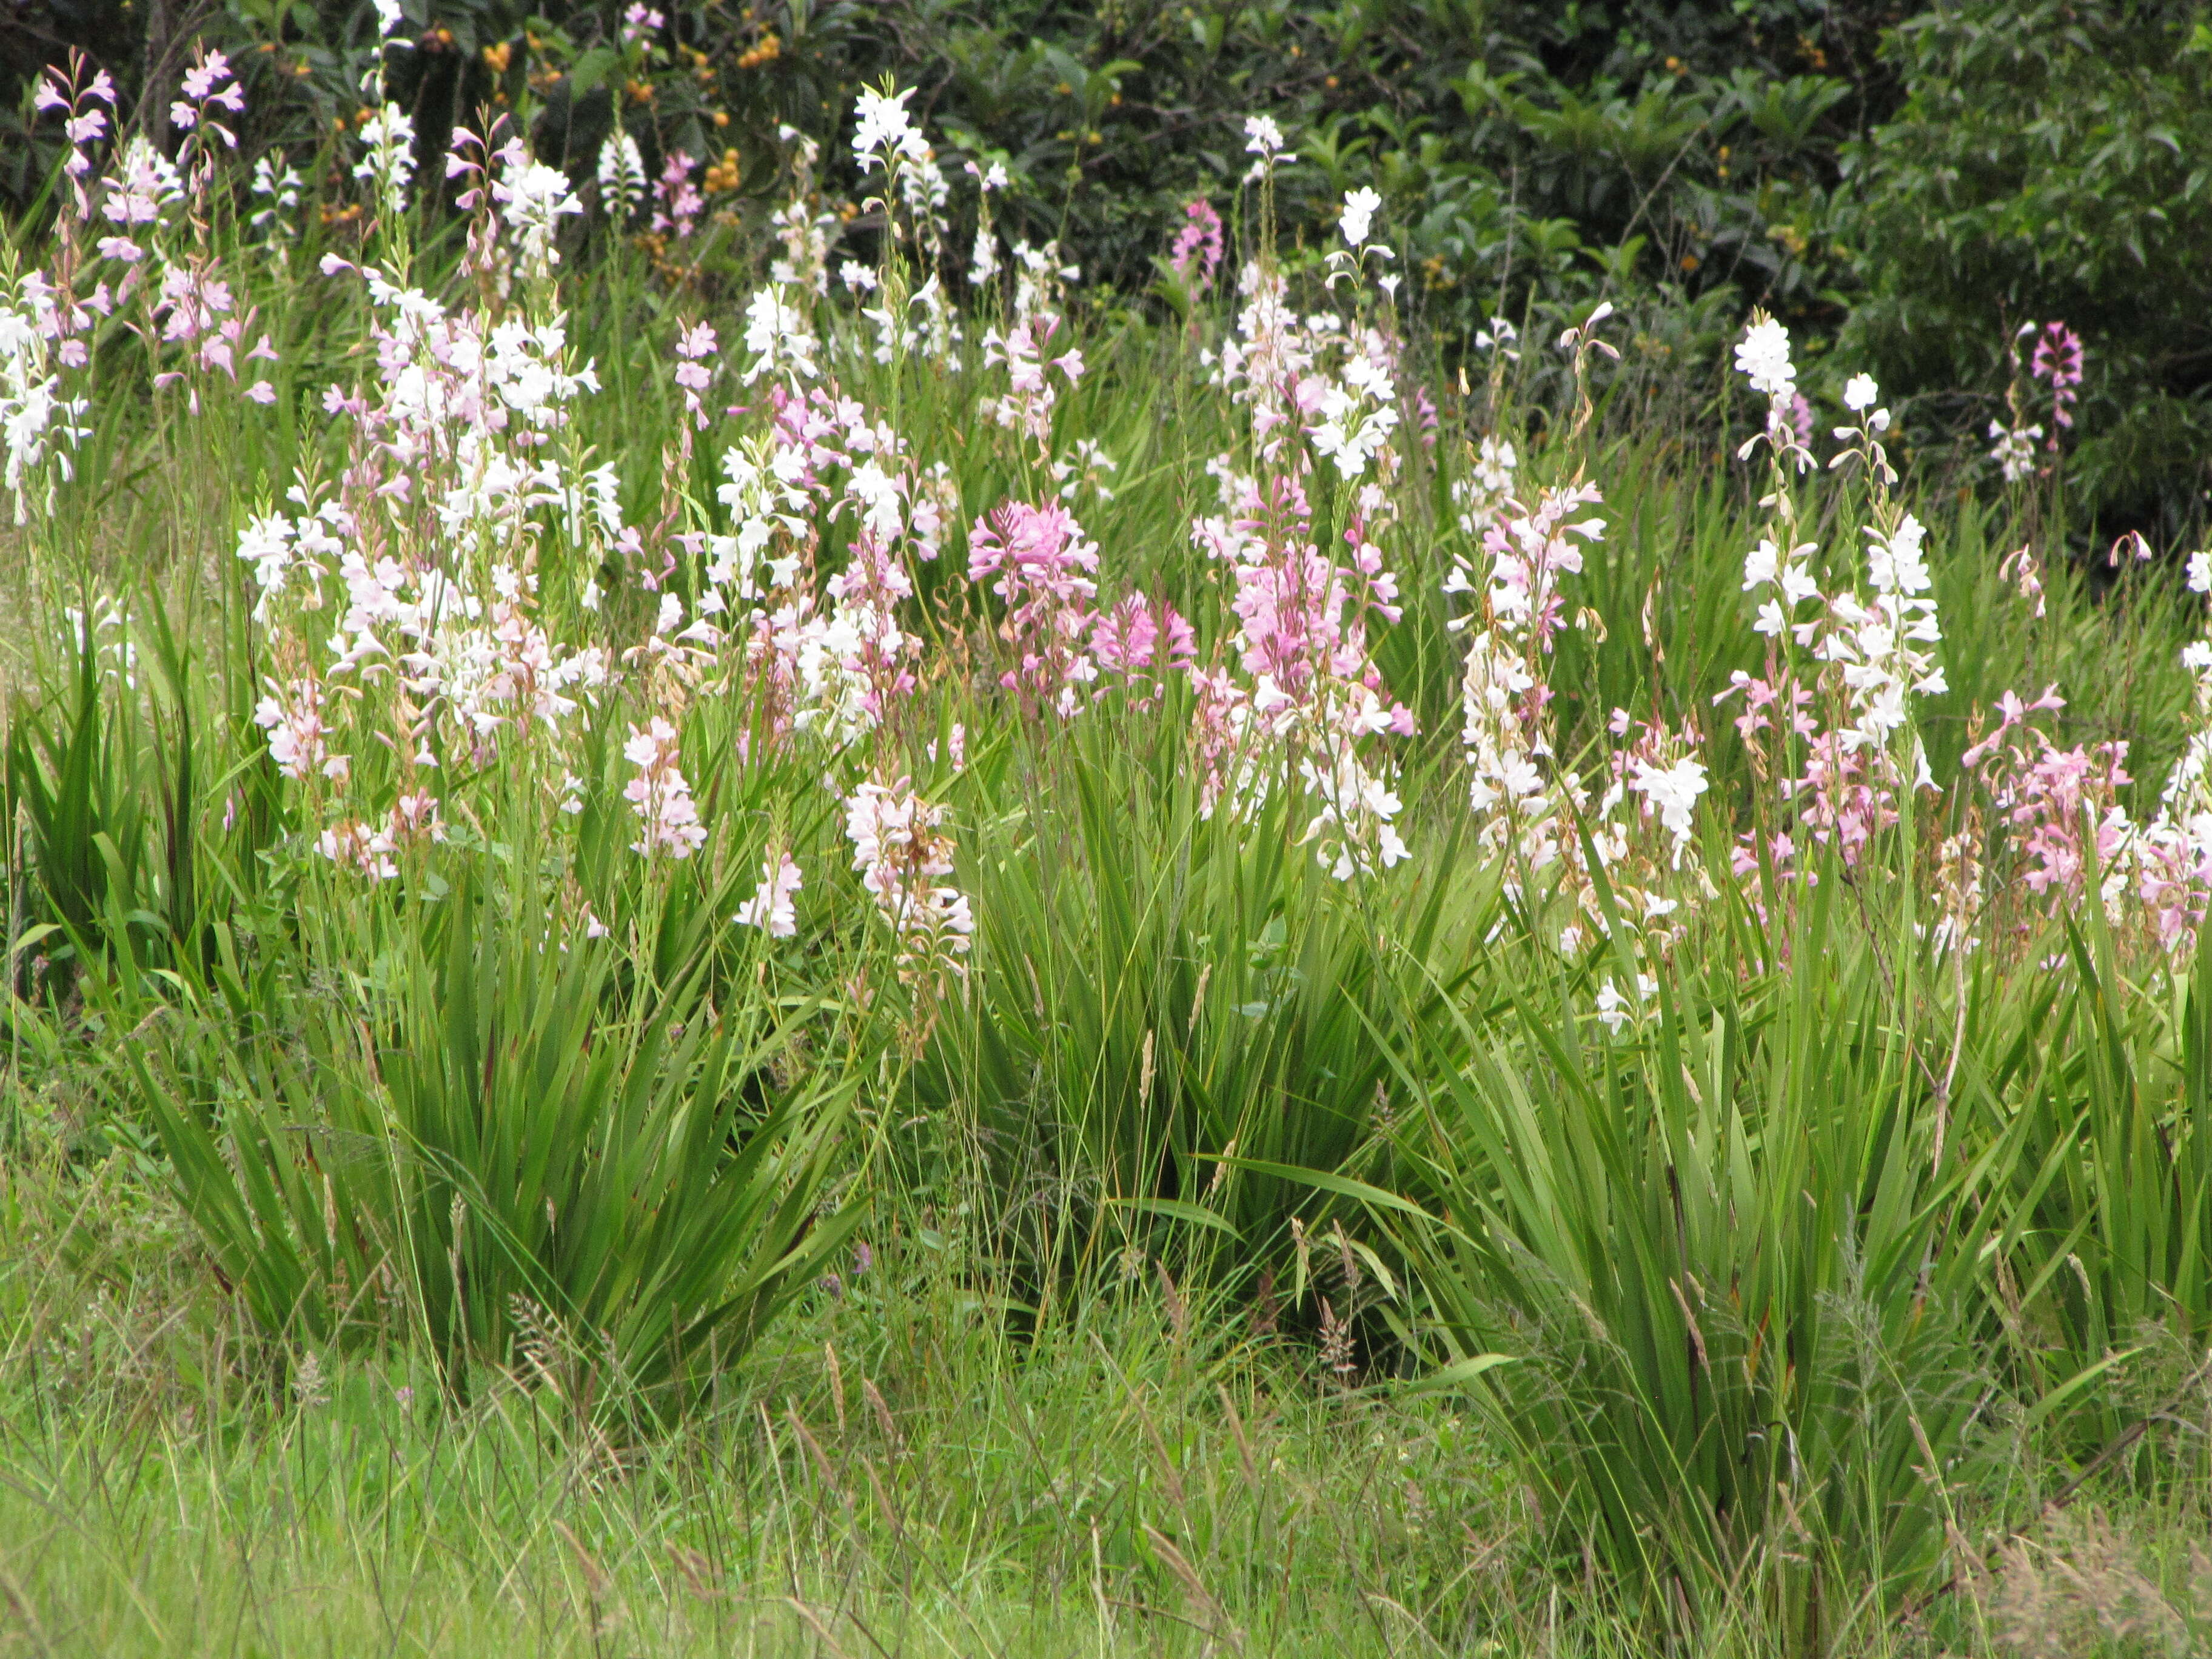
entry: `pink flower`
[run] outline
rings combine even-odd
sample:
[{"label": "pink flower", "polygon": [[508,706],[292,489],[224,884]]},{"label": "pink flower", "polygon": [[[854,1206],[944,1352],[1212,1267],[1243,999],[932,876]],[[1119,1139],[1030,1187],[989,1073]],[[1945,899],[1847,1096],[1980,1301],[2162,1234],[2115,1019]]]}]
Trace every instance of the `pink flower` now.
[{"label": "pink flower", "polygon": [[2055,685],[2031,703],[2008,690],[1999,701],[2000,723],[1989,738],[1968,749],[1962,763],[1980,774],[2004,823],[2012,827],[2028,864],[2022,875],[2027,886],[2039,896],[2055,894],[2070,902],[2083,892],[2091,843],[2084,835],[2085,819],[2094,823],[2094,847],[2097,863],[2108,870],[2130,836],[2127,815],[2117,801],[2118,793],[2130,780],[2124,767],[2128,744],[2122,740],[2062,751],[2045,733],[2027,723],[2034,712],[2063,708]]},{"label": "pink flower", "polygon": [[1187,661],[1194,655],[1195,638],[1191,624],[1164,600],[1152,601],[1133,592],[1111,611],[1095,617],[1090,637],[1091,653],[1102,666],[1121,675],[1135,689],[1149,690],[1172,666]]},{"label": "pink flower", "polygon": [[665,719],[654,714],[643,732],[632,726],[623,754],[640,771],[623,791],[642,826],[641,837],[630,848],[649,858],[664,852],[678,860],[687,859],[706,841],[706,831],[699,818],[689,785],[680,768],[679,734]]},{"label": "pink flower", "polygon": [[185,98],[196,103],[206,100],[229,73],[228,62],[222,52],[216,51],[209,53],[202,62],[186,70],[182,82],[182,89]]},{"label": "pink flower", "polygon": [[1096,678],[1097,667],[1083,647],[1092,624],[1098,554],[1096,544],[1085,540],[1079,523],[1057,501],[1041,507],[1008,501],[971,529],[969,578],[976,583],[995,576],[990,589],[1007,604],[1006,626],[1018,662],[1001,676],[1000,684],[1034,703],[1050,702],[1066,715],[1076,708],[1076,687]]},{"label": "pink flower", "polygon": [[[228,61],[219,50],[207,53],[185,71],[181,85],[182,97],[170,105],[170,118],[178,128],[190,131],[203,124],[220,138],[227,148],[236,148],[236,133],[215,118],[212,112],[222,109],[236,114],[246,108],[242,88],[236,84],[222,85],[232,77]],[[208,176],[204,165],[195,164],[196,189],[205,183]]]},{"label": "pink flower", "polygon": [[386,831],[365,822],[343,823],[321,833],[316,846],[321,855],[343,867],[376,881],[394,880],[400,872],[392,855],[396,847]]},{"label": "pink flower", "polygon": [[847,835],[855,848],[853,866],[899,940],[898,968],[902,978],[915,983],[928,970],[964,976],[963,958],[969,950],[975,924],[966,895],[937,879],[952,872],[954,842],[940,830],[945,809],[916,797],[903,776],[888,787],[872,781],[861,783],[847,802]]},{"label": "pink flower", "polygon": [[1186,204],[1186,222],[1172,241],[1169,264],[1177,275],[1201,293],[1210,287],[1222,262],[1225,247],[1223,227],[1218,214],[1206,200],[1199,198]]},{"label": "pink flower", "polygon": [[269,751],[280,773],[302,781],[319,771],[327,772],[332,762],[325,742],[326,728],[322,719],[324,696],[321,686],[313,678],[301,678],[280,687],[273,680],[268,684],[270,695],[261,699],[252,716],[255,724],[269,732]]},{"label": "pink flower", "polygon": [[679,239],[690,236],[705,204],[704,198],[690,181],[690,174],[697,163],[682,149],[669,152],[660,177],[653,186],[656,207],[649,227],[656,233],[672,233]]},{"label": "pink flower", "polygon": [[703,322],[680,332],[674,349],[680,360],[674,372],[675,383],[684,390],[686,411],[692,416],[698,428],[703,430],[708,423],[701,394],[711,384],[712,370],[707,361],[718,349],[716,332],[710,325]]}]

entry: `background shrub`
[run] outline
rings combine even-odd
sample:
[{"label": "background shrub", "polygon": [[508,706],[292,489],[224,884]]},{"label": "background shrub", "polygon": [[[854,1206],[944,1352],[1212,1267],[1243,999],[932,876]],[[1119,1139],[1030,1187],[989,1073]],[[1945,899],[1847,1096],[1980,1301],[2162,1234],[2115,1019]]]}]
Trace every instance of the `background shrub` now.
[{"label": "background shrub", "polygon": [[2002,410],[2004,337],[2021,324],[2063,318],[2088,343],[2087,374],[2069,478],[2108,534],[2136,528],[2171,541],[2200,517],[2212,417],[2212,178],[2203,159],[2212,146],[2212,34],[2197,7],[2176,4],[1977,3],[1937,7],[1897,27],[1884,48],[1908,94],[1895,116],[1847,151],[1845,209],[1862,286],[1843,337],[1847,359],[1871,358],[1883,380],[1930,393],[1923,417],[1935,428],[1975,429]]},{"label": "background shrub", "polygon": [[[655,173],[678,152],[702,166],[720,238],[672,275],[742,283],[759,262],[766,216],[786,198],[791,131],[820,143],[830,234],[866,260],[877,234],[837,136],[860,86],[894,76],[955,161],[1006,171],[999,219],[1012,239],[1051,240],[1113,304],[1176,299],[1162,257],[1188,204],[1201,198],[1233,214],[1245,167],[1243,118],[1273,115],[1302,156],[1280,179],[1281,221],[1294,240],[1324,239],[1346,189],[1374,183],[1405,272],[1404,313],[1451,356],[1493,317],[1546,325],[1607,297],[1637,316],[1667,390],[1706,420],[1724,412],[1720,339],[1753,303],[1780,315],[1814,351],[1841,333],[1839,372],[1808,365],[1810,393],[1866,365],[1913,404],[1913,434],[1995,485],[1984,430],[2007,391],[2004,339],[2020,321],[2063,319],[2086,338],[2090,376],[2066,469],[2084,543],[2134,529],[2176,544],[2202,519],[2208,349],[2204,273],[2207,30],[2185,3],[1948,3],[1906,12],[1772,0],[1730,5],[1483,6],[1463,0],[1349,0],[1337,5],[914,0],[726,7],[679,0],[629,21],[616,1],[413,0],[387,77],[434,159],[453,125],[508,115],[581,179],[617,124],[639,140]],[[10,106],[0,200],[30,208],[53,173],[57,127],[27,118],[39,67],[79,46],[115,73],[155,142],[169,143],[167,105],[196,40],[226,46],[242,63],[254,143],[315,149],[360,112],[362,77],[375,64],[375,13],[358,0],[238,0],[220,12],[175,0],[40,0],[0,20],[0,102]]]}]

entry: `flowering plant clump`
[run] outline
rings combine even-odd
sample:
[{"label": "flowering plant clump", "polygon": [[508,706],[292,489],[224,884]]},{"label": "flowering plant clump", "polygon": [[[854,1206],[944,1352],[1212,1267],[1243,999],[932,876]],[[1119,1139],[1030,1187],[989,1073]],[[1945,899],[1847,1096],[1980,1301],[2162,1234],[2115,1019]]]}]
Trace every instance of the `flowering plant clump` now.
[{"label": "flowering plant clump", "polygon": [[2032,895],[2078,901],[2093,863],[2105,873],[2106,897],[2116,897],[2125,884],[2122,856],[2133,836],[2127,812],[2117,796],[2130,781],[2124,768],[2128,745],[2124,740],[2062,751],[2045,732],[2028,723],[2033,714],[2063,710],[2064,700],[2052,685],[2031,702],[2009,691],[2000,699],[1998,726],[1966,752],[1963,764],[1978,771],[2023,861],[2022,879]]},{"label": "flowering plant clump", "polygon": [[[1120,407],[1121,346],[1085,331],[1082,274],[1054,242],[1018,239],[1006,162],[939,148],[909,88],[869,88],[842,147],[779,131],[767,191],[750,159],[659,143],[635,100],[572,169],[496,118],[435,157],[380,78],[315,185],[282,154],[238,155],[246,94],[232,61],[199,51],[181,76],[173,154],[116,128],[114,86],[79,64],[45,77],[33,103],[63,134],[51,259],[0,278],[0,435],[15,521],[42,535],[73,502],[123,359],[175,431],[223,433],[241,498],[222,525],[242,613],[233,688],[268,857],[347,905],[430,902],[462,862],[545,871],[562,939],[644,952],[644,914],[702,915],[759,975],[819,974],[845,1008],[899,1007],[910,1044],[1000,972],[994,923],[1026,819],[993,792],[1117,744],[1144,753],[1240,854],[1278,822],[1321,906],[1378,917],[1462,879],[1434,862],[1457,848],[1613,1042],[1644,1041],[1689,942],[1735,922],[1726,878],[1779,941],[1812,884],[1935,879],[1929,949],[1987,949],[2100,906],[2170,966],[2193,945],[2212,887],[2212,643],[2188,649],[2191,717],[2155,810],[2132,793],[2145,745],[2060,738],[2074,712],[2056,688],[1959,717],[1960,764],[1929,712],[1949,690],[1940,519],[1913,510],[1889,461],[1892,417],[1872,377],[1802,374],[1787,328],[1755,313],[1728,354],[1761,410],[1737,457],[1759,480],[1758,509],[1731,538],[1693,669],[1668,661],[1676,549],[1662,549],[1639,614],[1620,597],[1641,518],[1594,446],[1623,315],[1602,303],[1558,333],[1493,319],[1475,338],[1491,382],[1483,419],[1433,395],[1399,310],[1398,198],[1356,184],[1287,254],[1275,235],[1293,137],[1255,112],[1234,210],[1193,199],[1162,258],[1191,406],[1187,433]],[[1996,459],[2013,482],[2039,475],[2081,408],[2082,343],[2058,322],[2022,331]],[[88,583],[69,639],[116,695],[144,695],[128,607]],[[678,270],[738,216],[753,200],[751,263],[724,290]],[[357,352],[278,350],[301,293],[357,332]],[[1996,573],[2043,619],[2061,588],[2027,544]],[[296,223],[319,189],[349,198],[306,267]],[[670,49],[667,18],[633,6],[620,29],[636,63]],[[629,283],[617,328],[577,300],[610,267]],[[1560,392],[1547,421],[1514,403],[1507,377],[1544,374]],[[451,198],[453,269],[439,274],[422,226]],[[1278,973],[1267,918],[1244,943],[1255,977]],[[594,254],[659,239],[651,269]],[[840,169],[860,184],[849,214],[824,193]]]},{"label": "flowering plant clump", "polygon": [[[325,410],[354,434],[342,469],[306,471],[238,538],[270,647],[255,714],[277,773],[314,795],[349,867],[382,867],[403,845],[380,799],[440,803],[440,776],[533,758],[574,817],[584,711],[632,684],[647,693],[623,750],[641,854],[684,860],[708,836],[675,738],[688,704],[731,699],[741,758],[812,750],[866,780],[907,775],[929,667],[918,576],[963,519],[959,490],[884,411],[842,389],[841,353],[884,367],[915,356],[965,373],[946,283],[952,185],[898,88],[860,98],[849,149],[888,230],[877,266],[845,264],[863,332],[824,333],[834,222],[812,203],[819,150],[787,131],[793,196],[772,217],[780,254],[748,299],[733,374],[746,410],[714,406],[723,332],[702,319],[678,331],[669,374],[692,434],[745,415],[721,449],[715,515],[687,502],[628,514],[617,470],[574,442],[574,410],[599,389],[556,296],[566,222],[587,217],[586,200],[513,136],[458,133],[445,169],[473,219],[466,264],[486,302],[458,307],[410,283],[402,222],[416,179],[413,126],[396,104],[371,105],[352,171],[377,212],[390,258],[325,257],[324,271],[362,285],[378,368],[368,386],[325,393]],[[1058,495],[1002,500],[966,532],[968,577],[991,600],[998,687],[1024,707],[1068,720],[1115,682],[1146,707],[1179,675],[1194,695],[1190,754],[1208,813],[1291,792],[1316,854],[1340,878],[1407,859],[1387,741],[1415,730],[1373,659],[1370,635],[1402,616],[1386,548],[1398,533],[1401,420],[1434,409],[1406,378],[1380,192],[1348,191],[1323,263],[1344,310],[1306,310],[1265,247],[1237,271],[1235,327],[1206,354],[1214,383],[1243,418],[1245,447],[1213,461],[1222,505],[1192,532],[1222,584],[1226,629],[1209,654],[1194,624],[1162,600],[1115,591],[1108,560],[1072,507],[1080,491],[1110,504],[1113,459],[1095,439],[1058,432],[1060,406],[1087,368],[1066,317],[1067,268],[1052,246],[1000,249],[988,205],[1005,170],[975,161],[973,283],[1010,280],[1004,318],[981,331],[981,366],[1003,377],[980,401]],[[1495,431],[1474,441],[1450,500],[1487,568],[1456,556],[1446,592],[1462,602],[1462,740],[1481,844],[1516,873],[1565,884],[1567,943],[1599,919],[1601,884],[1662,938],[1698,886],[1691,854],[1711,770],[1694,728],[1615,710],[1592,759],[1569,766],[1555,756],[1550,665],[1560,629],[1592,625],[1567,598],[1603,527],[1594,484],[1524,489],[1516,443]],[[1736,672],[1737,726],[1787,820],[1743,836],[1739,870],[1828,842],[1854,863],[1929,781],[1909,705],[1944,687],[1922,523],[1890,503],[1877,389],[1862,374],[1845,387],[1849,441],[1875,491],[1859,583],[1832,586],[1796,524],[1785,473],[1811,467],[1810,410],[1782,325],[1756,317],[1735,356],[1766,413],[1775,530],[1747,556],[1743,580],[1770,650],[1764,673]],[[0,335],[13,489],[83,436],[86,402],[66,391],[84,330],[131,300],[192,391],[275,353],[196,230],[244,100],[227,59],[197,58],[172,118],[190,139],[182,167],[137,143],[97,174],[114,92],[97,77],[55,76],[38,97],[68,128],[64,283],[24,279]],[[617,227],[650,207],[656,234],[688,236],[703,210],[692,158],[670,150],[651,179],[635,138],[617,127],[594,158],[595,210]],[[1167,263],[1200,295],[1227,263],[1220,214],[1194,200]],[[2057,323],[2038,334],[2027,378],[2049,387],[2052,427],[2071,425],[2081,343]],[[746,918],[781,937],[798,865],[771,864]],[[592,620],[624,586],[649,595],[647,629],[617,646]],[[1245,133],[1266,214],[1287,140],[1256,114]],[[252,187],[272,216],[300,185],[261,158]],[[1581,380],[1608,307],[1562,337]],[[98,216],[117,229],[94,252],[73,228]],[[94,257],[123,276],[73,297]],[[649,55],[659,26],[639,15],[625,39]],[[1342,500],[1324,545],[1314,495]],[[1488,343],[1509,354],[1518,332],[1500,320]],[[2002,813],[2031,810],[2019,778]]]},{"label": "flowering plant clump", "polygon": [[1855,465],[1866,480],[1875,522],[1863,526],[1864,585],[1826,586],[1816,571],[1817,542],[1797,540],[1799,520],[1790,475],[1811,470],[1814,456],[1790,422],[1786,402],[1795,389],[1786,333],[1770,319],[1758,319],[1739,350],[1739,365],[1770,399],[1766,431],[1743,446],[1747,458],[1763,441],[1770,450],[1769,532],[1745,558],[1742,587],[1757,603],[1756,630],[1769,641],[1762,672],[1737,670],[1717,702],[1741,699],[1735,725],[1752,753],[1753,767],[1784,807],[1781,820],[1743,834],[1735,859],[1737,873],[1796,869],[1809,845],[1833,846],[1849,866],[1865,858],[1876,836],[1899,822],[1903,795],[1917,788],[1936,793],[1911,710],[1914,700],[1948,690],[1936,648],[1942,640],[1921,521],[1892,499],[1893,471],[1881,439],[1891,422],[1871,377],[1856,374],[1845,386],[1845,404],[1858,422],[1833,429],[1843,447],[1829,463],[1831,470]]},{"label": "flowering plant clump", "polygon": [[[1507,890],[1531,902],[1540,889],[1559,896],[1567,909],[1554,934],[1562,951],[1575,952],[1589,939],[1614,938],[1638,957],[1672,942],[1686,899],[1701,899],[1711,889],[1699,872],[1680,880],[1684,855],[1695,841],[1698,803],[1709,787],[1696,736],[1614,710],[1607,726],[1609,744],[1589,778],[1559,763],[1552,741],[1550,659],[1562,629],[1590,625],[1588,612],[1567,618],[1565,580],[1583,572],[1585,548],[1603,539],[1604,520],[1588,510],[1601,502],[1598,489],[1587,483],[1544,492],[1533,511],[1508,498],[1497,506],[1482,538],[1490,568],[1480,577],[1464,556],[1456,554],[1445,592],[1471,597],[1471,608],[1452,623],[1467,637],[1461,685],[1462,751],[1480,844],[1504,861]],[[1616,1029],[1627,1005],[1607,1000],[1601,1010]]]},{"label": "flowering plant clump", "polygon": [[[1309,805],[1306,836],[1336,878],[1394,866],[1408,851],[1395,821],[1403,806],[1378,738],[1413,734],[1413,711],[1390,696],[1370,650],[1369,627],[1400,621],[1399,585],[1383,555],[1397,518],[1389,487],[1400,465],[1392,440],[1399,422],[1398,356],[1386,317],[1369,311],[1374,295],[1391,298],[1395,277],[1354,288],[1358,309],[1349,325],[1332,313],[1297,314],[1285,276],[1264,258],[1245,266],[1235,337],[1210,356],[1214,380],[1246,416],[1249,458],[1224,453],[1210,464],[1224,510],[1193,524],[1194,543],[1229,577],[1229,611],[1237,619],[1233,659],[1189,670],[1198,702],[1195,738],[1204,810],[1248,810],[1275,787],[1292,786]],[[1315,539],[1312,495],[1327,462],[1332,489],[1348,490],[1340,563]],[[1374,205],[1359,197],[1347,207],[1349,229],[1358,233],[1333,281],[1388,262],[1390,252],[1364,241]],[[1248,126],[1256,169],[1266,178],[1282,143],[1272,123],[1257,117]]]},{"label": "flowering plant clump", "polygon": [[1097,679],[1099,666],[1085,646],[1094,625],[1098,550],[1073,517],[1055,501],[1042,508],[1010,501],[976,523],[969,532],[969,579],[988,586],[1006,605],[1006,625],[1018,661],[1000,676],[1002,685],[1066,717],[1080,706],[1081,689]]}]

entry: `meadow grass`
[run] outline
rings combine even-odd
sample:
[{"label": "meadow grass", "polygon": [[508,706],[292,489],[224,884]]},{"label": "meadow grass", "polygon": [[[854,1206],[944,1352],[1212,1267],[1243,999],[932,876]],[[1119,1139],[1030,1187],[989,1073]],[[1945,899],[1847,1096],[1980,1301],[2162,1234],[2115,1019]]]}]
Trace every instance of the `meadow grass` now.
[{"label": "meadow grass", "polygon": [[[127,1159],[66,1171],[49,1152],[11,1160],[6,1201],[7,1434],[0,1447],[9,1646],[26,1653],[1279,1653],[1637,1654],[1651,1650],[1649,1629],[1551,1550],[1539,1501],[1481,1418],[1447,1392],[1342,1384],[1301,1344],[1255,1332],[1249,1308],[1158,1281],[1110,1279],[1019,1331],[947,1261],[940,1231],[877,1232],[872,1271],[792,1310],[745,1370],[676,1428],[624,1433],[579,1412],[558,1351],[536,1352],[459,1401],[441,1396],[439,1370],[400,1348],[304,1363],[313,1349],[272,1352],[194,1260],[188,1226]],[[1867,1654],[2082,1652],[2081,1634],[2118,1631],[2109,1651],[2179,1652],[2166,1607],[2202,1608],[2204,1389],[2164,1404],[2197,1425],[2129,1478],[2102,1471],[1984,1574],[1923,1607],[1857,1612],[1829,1650]],[[1755,1607],[1733,1608],[1676,1643],[1681,1651],[1724,1656],[1789,1651],[1788,1635]],[[2068,1470],[2025,1441],[2008,1474],[2045,1500],[2061,1494]],[[1974,1529],[2002,1510],[1981,1491],[1961,1494],[1960,1526]],[[2147,1389],[2188,1382],[2171,1353]]]}]

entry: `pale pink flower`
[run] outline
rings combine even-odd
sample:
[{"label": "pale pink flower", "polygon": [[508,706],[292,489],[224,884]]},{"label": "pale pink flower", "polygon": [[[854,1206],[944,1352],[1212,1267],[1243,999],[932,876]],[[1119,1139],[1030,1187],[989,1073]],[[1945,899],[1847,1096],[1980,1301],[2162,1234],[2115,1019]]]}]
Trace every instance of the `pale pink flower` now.
[{"label": "pale pink flower", "polygon": [[763,879],[751,898],[741,904],[733,919],[738,925],[761,927],[772,938],[791,938],[797,933],[797,919],[793,897],[804,884],[800,866],[786,853],[763,863]]},{"label": "pale pink flower", "polygon": [[640,838],[630,848],[650,858],[664,852],[678,860],[688,859],[707,839],[687,781],[681,769],[679,734],[665,719],[655,714],[642,732],[632,726],[623,754],[640,772],[623,790],[642,826]]}]

